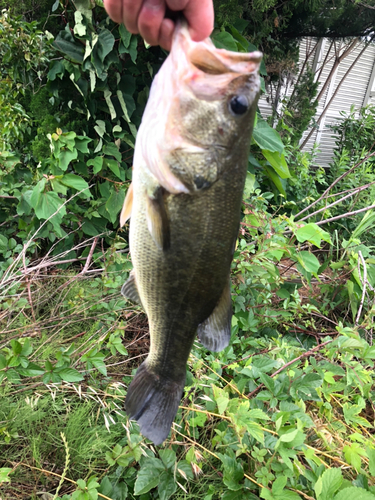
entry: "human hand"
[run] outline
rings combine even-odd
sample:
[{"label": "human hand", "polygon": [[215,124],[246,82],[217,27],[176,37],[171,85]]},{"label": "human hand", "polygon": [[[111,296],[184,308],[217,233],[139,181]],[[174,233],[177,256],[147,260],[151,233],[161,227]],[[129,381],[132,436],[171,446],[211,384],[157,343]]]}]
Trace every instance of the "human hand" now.
[{"label": "human hand", "polygon": [[104,0],[104,6],[109,16],[117,23],[124,23],[129,32],[135,34],[139,33],[149,45],[159,45],[165,49],[170,51],[175,24],[171,19],[165,18],[166,9],[168,8],[173,11],[181,11],[188,22],[189,31],[193,40],[200,41],[209,36],[213,28],[214,16],[212,0]]}]

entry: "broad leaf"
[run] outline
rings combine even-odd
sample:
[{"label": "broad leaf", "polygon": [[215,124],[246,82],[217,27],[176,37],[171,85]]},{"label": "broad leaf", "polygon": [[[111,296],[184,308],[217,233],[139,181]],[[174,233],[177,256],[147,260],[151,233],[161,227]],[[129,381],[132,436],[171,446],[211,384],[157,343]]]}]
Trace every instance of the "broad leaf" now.
[{"label": "broad leaf", "polygon": [[285,158],[284,154],[277,151],[272,152],[268,150],[262,149],[262,153],[276,172],[282,179],[289,178],[290,174]]},{"label": "broad leaf", "polygon": [[74,174],[65,174],[61,180],[61,183],[78,191],[83,191],[84,196],[90,197],[91,195],[88,183],[81,177]]},{"label": "broad leaf", "polygon": [[137,479],[134,486],[134,495],[141,495],[145,493],[156,487],[159,483],[160,477],[160,470],[152,466],[152,464],[147,461],[145,465],[141,468],[137,475]]},{"label": "broad leaf", "polygon": [[67,58],[73,62],[81,64],[83,61],[84,49],[83,45],[75,42],[75,40],[71,34],[68,25],[64,31],[60,31],[57,36],[53,44],[58,50],[67,56]]},{"label": "broad leaf", "polygon": [[284,147],[279,134],[276,130],[269,126],[265,120],[258,118],[257,123],[253,131],[253,138],[257,145],[263,150],[267,150],[271,152],[276,152],[283,153]]},{"label": "broad leaf", "polygon": [[41,194],[36,205],[34,209],[36,216],[40,219],[47,219],[55,214],[56,219],[61,222],[62,218],[66,213],[66,209],[63,205],[63,200],[60,199],[57,193],[49,191]]},{"label": "broad leaf", "polygon": [[160,476],[158,487],[158,491],[160,500],[167,500],[174,494],[177,489],[177,485],[175,481],[173,473],[169,471],[163,471]]},{"label": "broad leaf", "polygon": [[297,257],[298,261],[306,271],[313,273],[317,273],[320,267],[320,264],[317,258],[311,253],[306,251],[302,251],[297,253]]},{"label": "broad leaf", "polygon": [[[335,496],[333,500],[352,500],[350,499],[357,500],[375,500],[375,495],[361,488],[353,487],[349,487],[342,490]],[[326,500],[331,500],[332,497],[328,499],[328,496]]]},{"label": "broad leaf", "polygon": [[217,48],[224,49],[237,52],[238,51],[237,44],[235,40],[231,34],[225,31],[223,31],[213,35],[211,38]]},{"label": "broad leaf", "polygon": [[63,368],[65,369],[58,370],[57,369],[55,373],[59,375],[61,379],[67,382],[78,382],[83,380],[84,379],[83,375],[76,370],[72,368]]}]

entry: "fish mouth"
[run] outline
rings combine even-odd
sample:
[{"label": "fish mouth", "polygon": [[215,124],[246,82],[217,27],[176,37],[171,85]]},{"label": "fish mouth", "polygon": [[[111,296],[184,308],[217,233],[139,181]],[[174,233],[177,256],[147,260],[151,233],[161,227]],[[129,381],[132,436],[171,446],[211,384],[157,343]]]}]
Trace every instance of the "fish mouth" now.
[{"label": "fish mouth", "polygon": [[170,57],[176,70],[177,81],[184,84],[194,93],[197,98],[212,101],[220,98],[227,93],[229,88],[233,91],[237,87],[243,86],[254,74],[258,74],[262,57],[262,53],[258,51],[247,53],[234,52],[216,48],[211,39],[207,38],[197,43],[191,39],[186,22],[180,20],[176,26]]}]

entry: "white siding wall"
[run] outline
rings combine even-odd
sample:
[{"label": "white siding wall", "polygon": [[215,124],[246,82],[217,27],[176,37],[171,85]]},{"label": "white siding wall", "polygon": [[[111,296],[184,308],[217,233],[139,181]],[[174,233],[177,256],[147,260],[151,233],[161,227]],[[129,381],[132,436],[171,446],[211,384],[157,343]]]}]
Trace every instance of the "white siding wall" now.
[{"label": "white siding wall", "polygon": [[[319,143],[320,152],[317,158],[317,163],[326,168],[331,160],[334,144],[334,140],[327,126],[337,121],[340,117],[340,111],[349,111],[353,104],[357,109],[368,103],[375,104],[375,74],[373,70],[375,62],[375,43],[369,45],[346,77],[328,108],[324,118],[320,122],[318,130],[314,132],[303,149],[310,150],[315,142]],[[319,54],[316,50],[309,58],[310,64],[316,71],[318,76],[321,65],[325,61],[324,67],[319,77],[320,84],[318,90],[322,87],[329,75],[334,62],[335,51],[333,47],[336,43],[336,51],[343,51],[348,42],[336,41],[334,45],[331,40],[327,39],[323,41],[320,57],[320,64],[317,60]],[[337,89],[344,76],[358,55],[364,47],[364,43],[360,42],[354,48],[350,54],[343,59],[320,101],[316,116],[317,120]],[[309,39],[301,40],[299,64],[301,68],[307,54],[315,44],[315,40]],[[259,107],[264,117],[269,115],[272,109],[266,100],[266,96],[261,96]],[[292,89],[288,89],[286,94],[290,95]],[[369,90],[369,85],[374,88]]]}]

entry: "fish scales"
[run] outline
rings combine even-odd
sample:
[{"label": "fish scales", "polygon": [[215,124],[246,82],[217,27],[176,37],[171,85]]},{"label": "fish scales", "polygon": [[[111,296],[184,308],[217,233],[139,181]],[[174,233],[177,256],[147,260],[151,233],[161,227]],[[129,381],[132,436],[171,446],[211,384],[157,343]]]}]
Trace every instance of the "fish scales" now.
[{"label": "fish scales", "polygon": [[[149,355],[137,372],[129,387],[125,405],[129,416],[138,421],[142,433],[156,444],[161,444],[168,435],[184,389],[187,362],[197,331],[200,341],[211,350],[218,351],[227,346],[230,339],[231,307],[229,274],[239,227],[242,195],[246,177],[248,151],[259,89],[258,71],[261,53],[241,55],[215,49],[209,40],[198,43],[191,41],[186,26],[180,25],[176,29],[171,53],[156,78],[137,138],[132,188],[124,207],[125,218],[131,214],[130,229],[130,248],[134,269],[123,289],[124,295],[134,300],[138,298],[148,316],[151,342]],[[158,116],[153,107],[160,109],[160,100],[165,103],[165,92],[169,96],[159,128],[155,128]],[[174,87],[167,78],[178,80]]]}]

